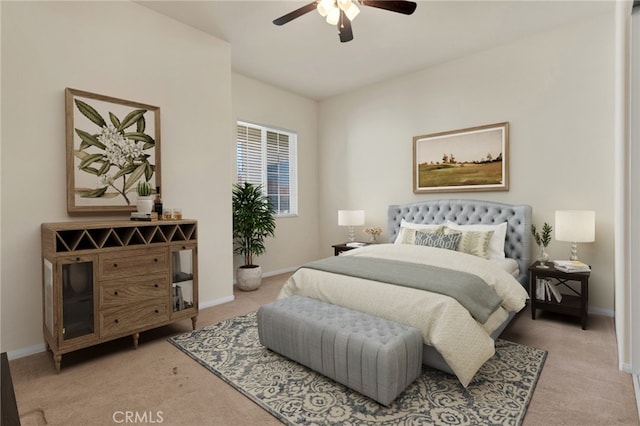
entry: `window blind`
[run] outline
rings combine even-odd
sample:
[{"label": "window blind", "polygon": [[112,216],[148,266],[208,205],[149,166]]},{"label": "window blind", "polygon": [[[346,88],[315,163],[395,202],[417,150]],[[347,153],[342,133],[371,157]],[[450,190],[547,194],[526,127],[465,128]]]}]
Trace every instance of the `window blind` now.
[{"label": "window blind", "polygon": [[296,151],[296,141],[297,135],[293,132],[279,130],[259,125],[243,122],[237,122],[237,183],[247,182],[256,185],[262,185],[269,202],[279,215],[297,214]]}]

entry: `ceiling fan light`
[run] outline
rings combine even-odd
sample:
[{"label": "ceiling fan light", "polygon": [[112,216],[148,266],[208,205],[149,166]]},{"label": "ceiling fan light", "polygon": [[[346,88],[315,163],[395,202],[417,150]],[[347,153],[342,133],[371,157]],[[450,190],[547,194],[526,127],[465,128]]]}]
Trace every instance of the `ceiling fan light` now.
[{"label": "ceiling fan light", "polygon": [[347,9],[353,4],[352,1],[353,0],[337,0],[337,1],[339,8],[346,12]]},{"label": "ceiling fan light", "polygon": [[325,21],[331,25],[337,25],[339,21],[340,15],[340,10],[338,7],[334,7],[329,10]]},{"label": "ceiling fan light", "polygon": [[328,13],[328,12],[332,7],[335,1],[331,0],[322,0],[320,1],[319,1],[316,7],[316,8],[318,12],[321,16],[326,17]]},{"label": "ceiling fan light", "polygon": [[345,14],[350,21],[354,21],[352,20],[360,13],[360,9],[357,7],[355,3],[351,2],[350,6],[345,10]]}]

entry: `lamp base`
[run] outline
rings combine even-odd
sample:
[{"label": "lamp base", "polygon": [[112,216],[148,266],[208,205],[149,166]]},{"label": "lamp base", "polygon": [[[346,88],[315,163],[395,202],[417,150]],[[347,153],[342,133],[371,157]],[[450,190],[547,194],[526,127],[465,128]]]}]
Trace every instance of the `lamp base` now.
[{"label": "lamp base", "polygon": [[348,242],[355,242],[355,235],[354,228],[353,226],[349,226],[348,231]]},{"label": "lamp base", "polygon": [[578,259],[577,250],[577,243],[573,242],[572,241],[571,248],[571,253],[570,260],[575,261],[579,260]]}]

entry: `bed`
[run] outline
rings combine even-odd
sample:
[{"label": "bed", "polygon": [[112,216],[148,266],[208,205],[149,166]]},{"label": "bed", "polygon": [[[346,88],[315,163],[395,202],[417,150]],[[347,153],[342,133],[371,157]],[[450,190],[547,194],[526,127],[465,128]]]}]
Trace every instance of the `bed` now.
[{"label": "bed", "polygon": [[[526,205],[513,205],[488,201],[457,199],[442,199],[388,207],[388,227],[389,243],[369,245],[342,253],[338,258],[326,259],[304,265],[293,274],[284,285],[279,298],[301,295],[364,312],[418,328],[424,337],[423,364],[456,375],[464,387],[468,386],[477,371],[495,352],[495,340],[518,312],[523,308],[528,297],[528,267],[531,262],[530,233],[532,207]],[[441,288],[455,287],[449,283],[464,281],[467,277],[480,278],[500,302],[486,314],[479,314],[475,306],[469,307],[469,300],[480,296],[459,295],[453,296],[441,292]],[[377,263],[381,275],[387,270],[390,279],[346,273],[339,269],[324,269],[324,261],[332,262],[367,262],[364,270]],[[414,274],[439,278],[440,282],[432,283],[439,289],[428,291],[392,281],[406,265]]]}]

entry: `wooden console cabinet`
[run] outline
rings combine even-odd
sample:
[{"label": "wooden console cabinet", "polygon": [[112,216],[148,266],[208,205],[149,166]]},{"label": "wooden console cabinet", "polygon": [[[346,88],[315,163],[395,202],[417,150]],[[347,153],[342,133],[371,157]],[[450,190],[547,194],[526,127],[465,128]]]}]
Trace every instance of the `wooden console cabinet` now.
[{"label": "wooden console cabinet", "polygon": [[133,345],[137,347],[140,332],[180,320],[191,319],[195,331],[198,313],[197,220],[176,220],[145,222],[139,221],[119,220],[117,221],[45,223],[41,227],[43,282],[43,330],[45,341],[53,354],[56,370],[60,371],[62,354],[128,335],[133,336]]}]

